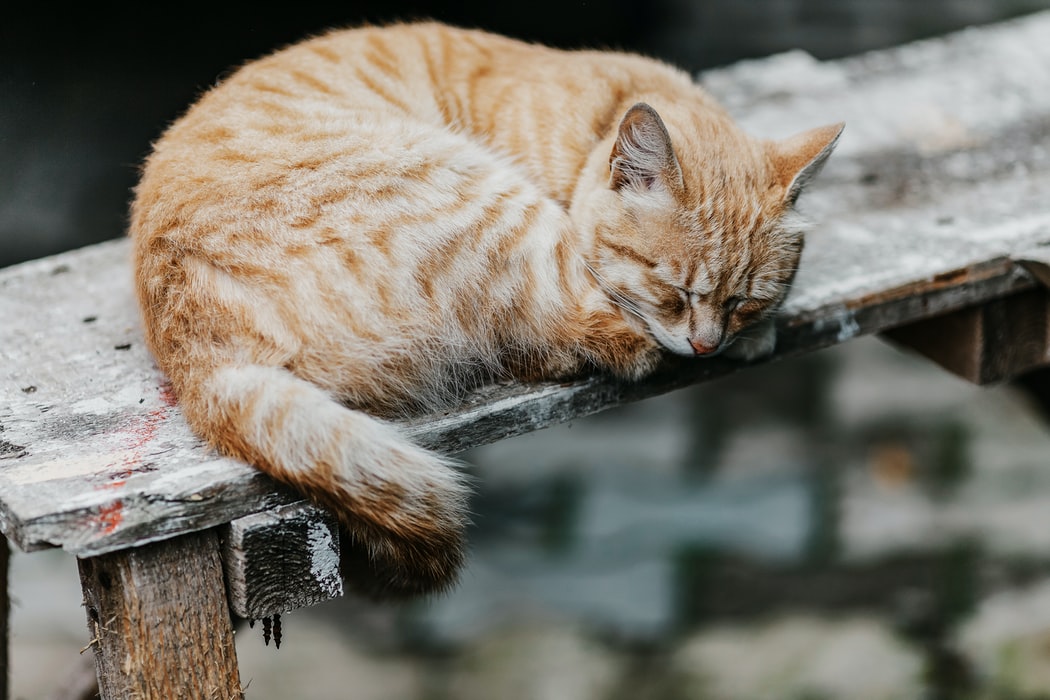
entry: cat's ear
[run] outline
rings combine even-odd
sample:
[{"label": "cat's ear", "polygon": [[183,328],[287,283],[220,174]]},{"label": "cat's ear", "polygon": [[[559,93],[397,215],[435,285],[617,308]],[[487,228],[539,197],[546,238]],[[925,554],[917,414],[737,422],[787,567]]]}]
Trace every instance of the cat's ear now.
[{"label": "cat's ear", "polygon": [[835,147],[844,128],[844,122],[812,129],[769,145],[771,158],[774,166],[774,185],[783,189],[787,206],[793,205],[801,192],[819,172]]},{"label": "cat's ear", "polygon": [[637,103],[628,110],[620,123],[617,137],[610,156],[610,186],[617,190],[627,187],[643,190],[650,190],[661,185],[673,191],[683,187],[682,173],[667,130],[659,114],[647,103]]}]

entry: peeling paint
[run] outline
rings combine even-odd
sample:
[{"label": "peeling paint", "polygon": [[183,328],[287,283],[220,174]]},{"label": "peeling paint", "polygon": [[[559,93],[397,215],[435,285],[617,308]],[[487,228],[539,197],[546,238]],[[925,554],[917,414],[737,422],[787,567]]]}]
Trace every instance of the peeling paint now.
[{"label": "peeling paint", "polygon": [[325,522],[313,521],[308,524],[307,540],[309,549],[311,553],[311,575],[325,594],[334,597],[342,595],[342,579],[340,575],[340,561],[338,549],[333,539],[332,534]]},{"label": "peeling paint", "polygon": [[124,519],[124,508],[123,501],[118,500],[110,504],[103,505],[99,510],[98,514],[94,517],[94,521],[101,533],[107,535],[112,533],[120,526]]},{"label": "peeling paint", "polygon": [[76,455],[67,453],[41,462],[36,461],[22,465],[5,466],[3,472],[3,482],[10,485],[27,486],[33,484],[71,480],[100,473],[100,460],[114,464],[121,463],[128,458],[130,451],[118,450],[109,453]]},{"label": "peeling paint", "polygon": [[0,440],[0,458],[11,458],[18,459],[28,455],[28,450],[24,446],[15,444],[5,440]]},{"label": "peeling paint", "polygon": [[855,337],[860,334],[861,329],[852,312],[846,312],[838,319],[839,325],[839,330],[836,336],[836,340],[840,343]]}]

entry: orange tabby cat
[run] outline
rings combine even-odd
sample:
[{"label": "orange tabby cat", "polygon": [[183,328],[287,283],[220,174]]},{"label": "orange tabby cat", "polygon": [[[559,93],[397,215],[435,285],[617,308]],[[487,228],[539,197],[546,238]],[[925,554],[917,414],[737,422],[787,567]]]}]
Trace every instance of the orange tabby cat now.
[{"label": "orange tabby cat", "polygon": [[609,52],[566,52],[430,23],[331,32],[247,65],[209,92],[158,141],[138,184],[131,219],[138,292],[150,347],[172,382],[189,424],[213,446],[298,489],[339,516],[358,567],[350,582],[375,595],[407,595],[451,586],[461,563],[467,487],[452,461],[411,444],[381,418],[446,404],[479,383],[495,377],[554,378],[598,370],[633,379],[650,372],[663,352],[707,357],[725,349],[747,359],[773,350],[772,317],[794,275],[803,242],[793,201],[830,154],[842,127],[826,126],[777,143],[750,138],[684,73],[646,58]]}]

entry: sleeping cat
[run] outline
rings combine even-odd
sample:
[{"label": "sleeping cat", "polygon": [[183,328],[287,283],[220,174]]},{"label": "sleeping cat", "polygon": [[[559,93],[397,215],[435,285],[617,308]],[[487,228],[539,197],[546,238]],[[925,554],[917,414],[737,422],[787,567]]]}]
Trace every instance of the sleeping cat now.
[{"label": "sleeping cat", "polygon": [[748,359],[773,351],[772,317],[794,277],[803,243],[794,200],[831,153],[843,125],[821,127],[777,143],[748,137],[685,73],[646,58],[611,52],[566,52],[430,22],[330,32],[248,64],[208,92],[161,137],[145,164],[130,213],[137,289],[150,348],[169,377],[191,428],[224,454],[240,458],[333,511],[348,534],[351,585],[379,597],[440,591],[454,583],[460,564],[468,488],[453,461],[411,444],[383,419],[449,404],[479,383],[499,378],[555,379],[599,370],[635,380],[653,369],[663,353],[702,357],[724,352]]}]

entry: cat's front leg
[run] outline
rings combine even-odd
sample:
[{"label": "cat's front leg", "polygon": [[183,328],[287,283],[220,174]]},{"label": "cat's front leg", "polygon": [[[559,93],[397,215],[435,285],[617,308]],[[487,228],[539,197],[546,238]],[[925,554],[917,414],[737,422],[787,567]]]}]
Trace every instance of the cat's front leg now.
[{"label": "cat's front leg", "polygon": [[663,355],[661,348],[649,335],[633,327],[617,312],[597,311],[588,316],[584,324],[585,334],[580,346],[587,361],[601,369],[626,379],[635,380],[645,377],[655,369]]},{"label": "cat's front leg", "polygon": [[742,330],[732,344],[724,351],[724,355],[728,358],[750,362],[766,357],[773,353],[776,343],[775,319],[771,317]]},{"label": "cat's front leg", "polygon": [[506,369],[521,381],[564,380],[575,379],[597,371],[632,380],[642,379],[656,368],[663,354],[659,346],[648,336],[631,327],[615,310],[593,309],[578,314],[558,326],[558,332],[550,336],[531,354],[517,359],[510,353],[504,359]]}]

